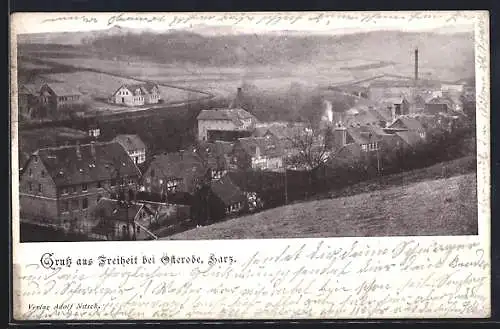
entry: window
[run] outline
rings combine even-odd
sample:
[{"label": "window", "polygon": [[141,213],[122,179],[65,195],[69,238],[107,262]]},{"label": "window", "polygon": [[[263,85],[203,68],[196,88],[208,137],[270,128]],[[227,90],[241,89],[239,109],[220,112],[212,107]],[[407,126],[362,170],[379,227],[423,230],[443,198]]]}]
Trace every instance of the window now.
[{"label": "window", "polygon": [[77,187],[73,186],[71,187],[70,188],[70,192],[72,193],[76,193],[76,188]]},{"label": "window", "polygon": [[42,190],[42,184],[38,184],[38,192],[40,192],[41,194]]},{"label": "window", "polygon": [[82,191],[87,191],[87,184],[82,184]]},{"label": "window", "polygon": [[41,170],[41,176],[42,178],[45,177],[45,171],[43,170]]},{"label": "window", "polygon": [[103,182],[99,181],[97,183],[97,188],[102,188],[102,183]]},{"label": "window", "polygon": [[32,184],[30,181],[28,184],[28,188],[30,192],[32,191],[33,187],[32,188]]},{"label": "window", "polygon": [[155,170],[153,169],[151,169],[150,173],[151,177],[154,177],[155,175]]},{"label": "window", "polygon": [[88,207],[88,199],[86,198],[85,197],[82,201],[82,209],[87,209]]},{"label": "window", "polygon": [[110,185],[112,186],[116,186],[116,182],[117,184],[116,179],[111,179]]},{"label": "window", "polygon": [[180,182],[177,180],[173,180],[171,181],[167,181],[167,191],[171,193],[175,192],[178,184]]},{"label": "window", "polygon": [[29,177],[32,177],[33,175],[31,167],[29,170]]},{"label": "window", "polygon": [[362,149],[363,151],[367,151],[367,144],[362,144]]},{"label": "window", "polygon": [[68,189],[66,188],[62,188],[61,190],[61,194],[63,194],[63,195],[68,193]]},{"label": "window", "polygon": [[79,201],[76,199],[75,199],[71,201],[71,207],[73,211],[79,210]]},{"label": "window", "polygon": [[63,213],[68,211],[69,210],[68,207],[69,209],[69,204],[67,200],[63,200],[62,202],[61,200],[61,212],[63,212]]},{"label": "window", "polygon": [[36,156],[34,156],[34,162],[37,163],[38,161],[38,157]]}]

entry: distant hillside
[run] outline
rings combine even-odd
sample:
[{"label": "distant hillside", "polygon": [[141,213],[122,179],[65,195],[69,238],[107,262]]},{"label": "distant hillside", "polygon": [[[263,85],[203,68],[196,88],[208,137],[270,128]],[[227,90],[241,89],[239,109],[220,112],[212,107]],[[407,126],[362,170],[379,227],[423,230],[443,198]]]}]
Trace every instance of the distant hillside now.
[{"label": "distant hillside", "polygon": [[473,75],[474,62],[473,41],[473,32],[452,33],[379,31],[339,35],[289,34],[246,34],[230,33],[223,29],[211,35],[198,33],[200,28],[183,31],[170,31],[158,33],[145,30],[137,30],[120,27],[115,27],[102,31],[67,33],[53,33],[20,35],[19,43],[65,44],[84,45],[92,50],[131,56],[164,63],[186,62],[207,65],[225,65],[314,64],[318,62],[358,59],[392,62],[407,65],[411,70],[413,48],[420,47],[420,62],[423,68],[445,69],[450,68],[465,70],[463,76]]}]

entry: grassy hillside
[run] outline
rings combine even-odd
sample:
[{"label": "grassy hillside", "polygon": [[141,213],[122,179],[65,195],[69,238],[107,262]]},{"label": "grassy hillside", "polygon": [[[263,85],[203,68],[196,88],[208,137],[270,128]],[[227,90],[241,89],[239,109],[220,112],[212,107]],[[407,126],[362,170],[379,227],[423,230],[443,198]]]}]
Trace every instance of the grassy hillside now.
[{"label": "grassy hillside", "polygon": [[476,177],[474,173],[445,179],[430,180],[352,196],[301,203],[272,209],[259,213],[188,231],[166,238],[167,239],[234,239],[257,238],[283,238],[376,236],[443,235],[477,234],[477,218]]}]

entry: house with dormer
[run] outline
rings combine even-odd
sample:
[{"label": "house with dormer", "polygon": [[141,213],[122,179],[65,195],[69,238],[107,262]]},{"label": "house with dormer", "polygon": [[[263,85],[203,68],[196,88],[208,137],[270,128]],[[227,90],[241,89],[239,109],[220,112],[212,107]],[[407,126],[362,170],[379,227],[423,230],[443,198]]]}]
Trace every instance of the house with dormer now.
[{"label": "house with dormer", "polygon": [[140,106],[150,104],[158,104],[162,99],[160,92],[159,86],[155,83],[149,82],[144,83],[136,84],[124,84],[114,92],[110,99],[110,102],[118,105],[133,106]]},{"label": "house with dormer", "polygon": [[123,199],[134,199],[137,186],[141,173],[121,145],[115,142],[109,143],[92,143],[84,145],[78,144],[74,145],[39,149],[32,154],[26,164],[20,176],[19,190],[20,198],[20,214],[22,219],[26,219],[37,223],[73,231],[88,231],[90,217],[89,212],[102,197],[113,197]]}]

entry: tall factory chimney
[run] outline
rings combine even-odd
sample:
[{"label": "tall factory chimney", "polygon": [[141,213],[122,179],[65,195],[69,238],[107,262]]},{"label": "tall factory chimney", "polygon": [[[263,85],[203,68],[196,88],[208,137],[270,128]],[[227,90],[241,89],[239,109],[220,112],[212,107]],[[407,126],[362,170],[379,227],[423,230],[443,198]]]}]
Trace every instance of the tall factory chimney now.
[{"label": "tall factory chimney", "polygon": [[416,83],[418,80],[418,48],[415,48],[415,77],[414,76]]}]

